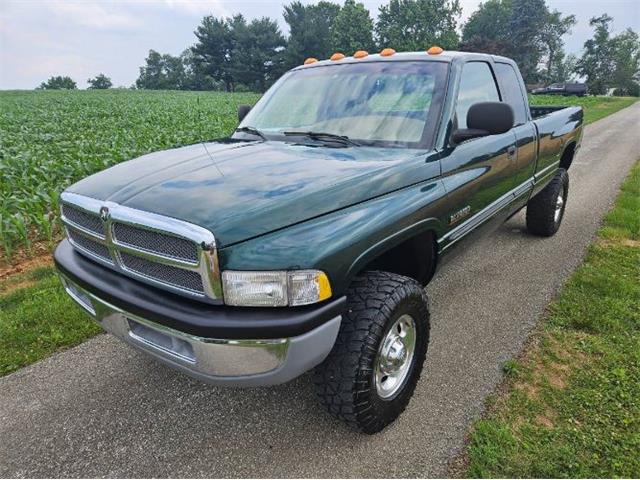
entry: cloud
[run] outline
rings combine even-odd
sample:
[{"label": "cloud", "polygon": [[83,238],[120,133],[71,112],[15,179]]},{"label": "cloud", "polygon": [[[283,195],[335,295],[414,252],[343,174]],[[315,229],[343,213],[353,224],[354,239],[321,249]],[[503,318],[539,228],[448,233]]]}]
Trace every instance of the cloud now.
[{"label": "cloud", "polygon": [[183,13],[187,15],[208,15],[210,14],[216,16],[230,16],[231,12],[227,8],[223,6],[221,0],[164,0],[164,4],[172,10]]},{"label": "cloud", "polygon": [[97,29],[104,29],[109,30],[118,29],[130,30],[140,27],[140,19],[127,10],[125,3],[115,2],[99,2],[64,0],[54,0],[43,4],[43,6],[60,19],[74,24],[79,26]]}]

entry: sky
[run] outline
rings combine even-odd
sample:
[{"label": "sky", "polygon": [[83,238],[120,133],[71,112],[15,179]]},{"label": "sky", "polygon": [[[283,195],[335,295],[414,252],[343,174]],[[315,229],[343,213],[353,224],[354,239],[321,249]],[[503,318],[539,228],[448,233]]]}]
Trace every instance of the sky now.
[{"label": "sky", "polygon": [[[177,55],[195,42],[194,31],[204,15],[227,16],[240,12],[248,19],[265,16],[276,19],[285,35],[288,30],[281,13],[288,0],[24,0],[0,0],[0,89],[32,89],[52,75],[69,75],[77,82],[79,88],[87,88],[86,80],[102,72],[111,78],[115,86],[129,86],[134,83],[150,49]],[[592,34],[588,19],[606,12],[614,18],[613,30],[618,33],[629,27],[640,32],[640,0],[546,0],[550,8],[576,15],[578,22],[571,35],[565,37],[566,50],[570,53],[580,53],[583,44]],[[481,0],[460,0],[463,11],[462,23],[477,7]],[[361,0],[375,19],[379,7],[389,0]]]}]

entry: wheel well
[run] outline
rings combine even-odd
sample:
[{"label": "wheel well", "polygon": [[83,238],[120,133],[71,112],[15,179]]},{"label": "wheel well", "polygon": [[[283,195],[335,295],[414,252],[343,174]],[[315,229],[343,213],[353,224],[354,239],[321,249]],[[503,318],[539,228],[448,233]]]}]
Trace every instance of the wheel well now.
[{"label": "wheel well", "polygon": [[423,285],[427,284],[433,276],[437,262],[437,247],[435,234],[431,231],[427,231],[416,235],[406,240],[402,243],[386,251],[364,266],[360,271],[375,270],[380,270],[405,276],[415,279]]},{"label": "wheel well", "polygon": [[576,144],[575,142],[571,142],[565,149],[562,155],[560,162],[560,168],[565,168],[563,169],[568,170],[573,160],[575,152]]}]

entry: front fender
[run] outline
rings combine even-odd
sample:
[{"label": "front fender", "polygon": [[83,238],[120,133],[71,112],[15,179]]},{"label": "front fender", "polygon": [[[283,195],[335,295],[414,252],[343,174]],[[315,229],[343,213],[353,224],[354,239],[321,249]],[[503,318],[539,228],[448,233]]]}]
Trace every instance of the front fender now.
[{"label": "front fender", "polygon": [[326,272],[330,279],[334,295],[343,295],[354,276],[376,257],[411,237],[429,230],[433,231],[437,238],[444,234],[444,225],[435,212],[447,211],[441,206],[445,196],[445,190],[441,179],[432,179],[323,216],[319,217],[243,242],[219,250],[221,268],[231,270],[286,270],[314,268]]}]

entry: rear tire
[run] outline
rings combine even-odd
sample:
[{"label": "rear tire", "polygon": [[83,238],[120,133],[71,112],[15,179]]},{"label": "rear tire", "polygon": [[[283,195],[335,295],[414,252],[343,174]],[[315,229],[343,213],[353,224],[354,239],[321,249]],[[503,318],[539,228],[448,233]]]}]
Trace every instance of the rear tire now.
[{"label": "rear tire", "polygon": [[527,205],[526,216],[526,223],[528,231],[533,234],[539,236],[549,237],[553,235],[558,231],[564,215],[569,186],[569,177],[566,169],[560,168],[550,183],[541,191],[537,195],[530,199]]},{"label": "rear tire", "polygon": [[314,383],[320,403],[333,415],[360,431],[369,434],[377,433],[396,419],[405,409],[413,393],[420,376],[425,358],[429,339],[429,318],[428,299],[421,285],[413,279],[381,271],[370,271],[355,279],[347,295],[347,311],[344,315],[336,342],[328,358],[314,370]]}]

